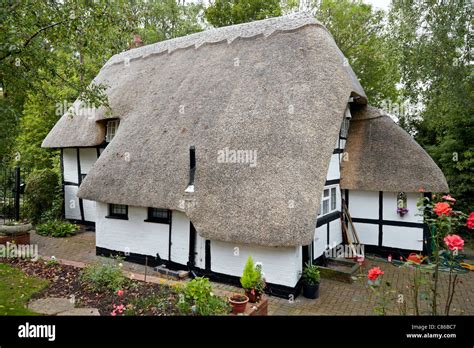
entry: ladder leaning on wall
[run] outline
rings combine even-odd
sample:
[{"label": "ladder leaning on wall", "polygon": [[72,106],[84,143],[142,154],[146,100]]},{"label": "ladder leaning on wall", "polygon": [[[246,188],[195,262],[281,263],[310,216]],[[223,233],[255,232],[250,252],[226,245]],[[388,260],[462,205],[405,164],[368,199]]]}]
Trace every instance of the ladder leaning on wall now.
[{"label": "ladder leaning on wall", "polygon": [[[349,245],[354,255],[358,255],[356,247],[353,245],[357,244],[361,245],[360,240],[347,207],[346,202],[342,199],[343,213],[341,216],[341,224],[343,232],[343,239],[345,243]],[[347,225],[345,224],[347,220]]]}]

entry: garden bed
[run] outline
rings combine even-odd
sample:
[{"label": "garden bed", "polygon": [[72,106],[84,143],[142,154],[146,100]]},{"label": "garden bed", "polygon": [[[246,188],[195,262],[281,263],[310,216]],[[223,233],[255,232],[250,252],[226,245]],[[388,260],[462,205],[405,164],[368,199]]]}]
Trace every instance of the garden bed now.
[{"label": "garden bed", "polygon": [[123,295],[118,297],[116,293],[112,291],[92,291],[88,289],[87,285],[81,282],[81,269],[73,266],[62,265],[58,263],[46,262],[43,259],[36,262],[18,259],[0,259],[0,262],[19,269],[26,274],[34,277],[48,280],[50,284],[46,288],[32,295],[32,299],[51,297],[57,297],[74,298],[75,302],[75,307],[82,308],[88,307],[97,308],[101,315],[111,315],[114,305],[124,304],[126,309],[124,313],[132,315],[153,315],[162,316],[179,314],[177,307],[178,295],[173,289],[166,285],[147,283],[135,280],[130,282],[128,286],[123,289]]}]

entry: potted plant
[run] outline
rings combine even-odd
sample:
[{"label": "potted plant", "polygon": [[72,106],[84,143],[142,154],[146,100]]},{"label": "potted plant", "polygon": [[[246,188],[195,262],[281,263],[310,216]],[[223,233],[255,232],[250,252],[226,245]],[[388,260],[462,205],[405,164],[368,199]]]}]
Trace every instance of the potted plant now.
[{"label": "potted plant", "polygon": [[303,293],[304,297],[311,299],[315,299],[319,298],[320,273],[318,267],[314,265],[307,263],[302,273]]},{"label": "potted plant", "polygon": [[232,313],[235,314],[244,313],[246,308],[246,304],[249,302],[249,298],[247,296],[240,294],[234,294],[229,298],[229,302],[232,306]]},{"label": "potted plant", "polygon": [[249,256],[246,263],[242,276],[240,280],[242,286],[245,290],[245,295],[249,298],[249,302],[254,303],[258,302],[260,300],[266,286],[265,280],[263,276],[262,269],[261,265],[255,265],[251,256]]}]

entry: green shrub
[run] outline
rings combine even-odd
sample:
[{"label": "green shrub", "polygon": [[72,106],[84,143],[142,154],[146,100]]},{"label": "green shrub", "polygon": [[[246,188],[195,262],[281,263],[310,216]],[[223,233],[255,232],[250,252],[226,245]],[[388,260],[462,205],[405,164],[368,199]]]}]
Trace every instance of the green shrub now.
[{"label": "green shrub", "polygon": [[58,196],[59,184],[59,177],[55,170],[51,169],[43,169],[41,170],[36,170],[30,173],[26,181],[25,193],[27,198],[27,201],[25,205],[26,213],[27,217],[31,219],[34,224],[40,222],[42,214],[51,209],[53,206],[55,200]]},{"label": "green shrub", "polygon": [[242,276],[240,280],[242,287],[249,290],[254,289],[262,293],[265,286],[265,282],[262,275],[262,270],[260,265],[257,266],[255,265],[251,256],[249,256],[245,265]]},{"label": "green shrub", "polygon": [[186,286],[181,289],[179,295],[178,308],[182,314],[192,314],[204,316],[215,315],[228,315],[231,309],[226,299],[216,296],[212,292],[212,288],[208,278],[201,277],[197,277],[186,284]]},{"label": "green shrub", "polygon": [[302,281],[307,285],[315,285],[319,283],[320,281],[320,274],[319,269],[317,266],[306,263],[306,265],[302,273]]},{"label": "green shrub", "polygon": [[44,236],[59,237],[67,237],[75,234],[79,227],[76,225],[66,221],[57,220],[53,220],[45,223],[40,224],[36,226],[36,230],[37,234]]},{"label": "green shrub", "polygon": [[119,262],[123,260],[118,257],[111,260],[107,260],[104,262],[99,262],[87,266],[84,269],[81,276],[81,280],[85,283],[90,290],[95,291],[114,291],[120,290],[126,287],[130,284],[130,280],[125,276],[119,264]]}]

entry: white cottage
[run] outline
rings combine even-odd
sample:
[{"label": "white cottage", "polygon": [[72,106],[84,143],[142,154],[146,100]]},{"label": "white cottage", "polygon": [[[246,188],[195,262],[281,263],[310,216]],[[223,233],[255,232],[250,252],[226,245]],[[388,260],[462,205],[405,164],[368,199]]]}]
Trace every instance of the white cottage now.
[{"label": "white cottage", "polygon": [[[411,137],[380,111],[367,106],[367,98],[354,73],[328,31],[311,16],[293,15],[211,30],[130,50],[114,56],[103,67],[93,83],[106,84],[110,109],[84,110],[79,100],[75,104],[77,112],[65,114],[46,137],[42,146],[61,149],[66,219],[95,226],[97,254],[106,255],[124,253],[132,261],[166,265],[170,268],[191,269],[214,280],[237,283],[249,254],[262,263],[271,294],[282,296],[298,293],[300,273],[305,262],[312,260],[318,262],[326,250],[342,243],[341,216],[344,197],[361,240],[365,245],[382,250],[424,250],[427,240],[422,218],[415,213],[419,187],[427,192],[448,190],[444,176],[432,160]],[[397,214],[397,207],[409,209],[403,217]]]}]

